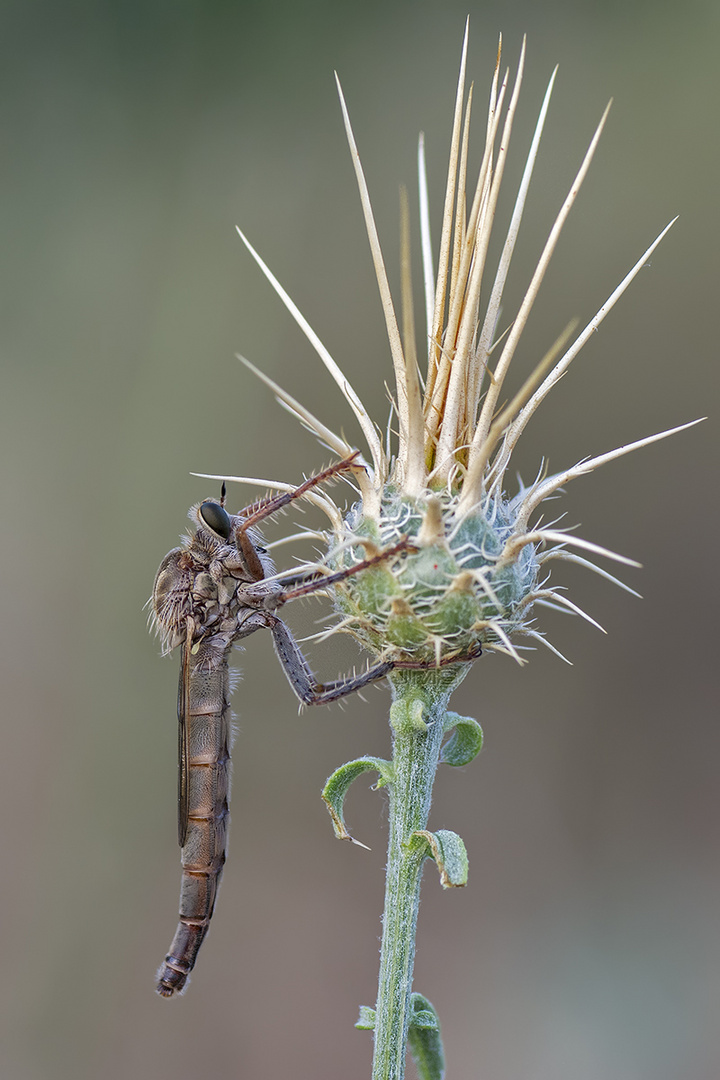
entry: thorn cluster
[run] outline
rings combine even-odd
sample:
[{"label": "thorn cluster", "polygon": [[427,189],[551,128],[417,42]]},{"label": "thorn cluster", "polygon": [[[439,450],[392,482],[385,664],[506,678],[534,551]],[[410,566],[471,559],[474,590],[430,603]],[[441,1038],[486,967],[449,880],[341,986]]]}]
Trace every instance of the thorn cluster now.
[{"label": "thorn cluster", "polygon": [[[336,605],[343,618],[339,629],[349,630],[377,654],[441,660],[478,642],[516,655],[508,635],[519,630],[544,642],[529,619],[535,601],[584,615],[576,605],[538,581],[540,566],[552,559],[574,559],[613,581],[613,576],[566,550],[569,546],[626,563],[632,562],[585,541],[531,522],[541,503],[571,480],[625,454],[692,425],[683,425],[585,460],[553,476],[542,476],[510,498],[504,489],[513,451],[533,414],[655,250],[673,222],[650,245],[582,330],[572,321],[539,360],[514,395],[503,405],[503,387],[551,258],[594,155],[610,107],[605,110],[549,234],[522,301],[505,331],[498,328],[504,293],[555,80],[553,71],[544,97],[498,263],[488,281],[490,238],[523,77],[525,42],[510,93],[509,69],[502,73],[500,47],[491,86],[482,161],[474,184],[468,172],[473,87],[466,95],[467,29],[456,96],[438,260],[435,265],[430,235],[424,139],[420,137],[418,154],[422,258],[428,350],[426,369],[420,374],[414,325],[407,195],[401,191],[401,319],[396,315],[366,181],[339,80],[338,91],[385,318],[395,382],[391,411],[397,418],[397,443],[392,447],[368,413],[350,381],[243,233],[240,237],[338,385],[355,416],[370,452],[367,463],[358,457],[352,472],[361,498],[345,518],[326,493],[313,496],[331,520],[334,536],[327,565],[337,572],[367,558],[373,544],[380,553],[408,536],[415,546],[336,585]],[[349,444],[275,383],[245,361],[273,391],[281,404],[326,445],[345,458],[353,451]]]}]

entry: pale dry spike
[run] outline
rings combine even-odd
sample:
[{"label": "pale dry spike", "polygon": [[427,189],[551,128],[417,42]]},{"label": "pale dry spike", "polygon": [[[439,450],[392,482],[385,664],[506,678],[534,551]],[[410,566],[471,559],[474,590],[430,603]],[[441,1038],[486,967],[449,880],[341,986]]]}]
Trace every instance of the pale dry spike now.
[{"label": "pale dry spike", "polygon": [[545,599],[535,597],[534,604],[547,610],[551,610],[557,613],[567,616],[574,614],[565,607],[562,607]]},{"label": "pale dry spike", "polygon": [[[428,413],[428,421],[434,422],[429,434],[435,443],[439,442],[439,429],[442,425],[448,433],[447,446],[451,444],[451,423],[446,424],[448,387],[451,377],[461,386],[461,408],[464,415],[467,411],[467,396],[464,377],[469,363],[469,354],[477,327],[478,298],[484,267],[485,253],[480,238],[484,233],[484,225],[493,218],[489,211],[493,187],[493,151],[509,74],[509,69],[505,74],[497,100],[491,100],[485,149],[468,226],[466,242],[460,269],[458,285],[448,307],[447,324],[443,335],[444,347],[434,391],[432,406]],[[463,333],[462,324],[469,325],[470,345],[458,337]],[[443,453],[442,460],[447,462],[449,454]],[[426,454],[431,440],[426,437]]]},{"label": "pale dry spike", "polygon": [[482,493],[483,477],[479,453],[487,435],[506,373],[526,324],[562,229],[588,170],[607,118],[611,103],[608,103],[580,168],[553,226],[500,358],[493,373],[493,379],[488,389],[474,436],[461,503],[463,509],[467,509],[478,501]]},{"label": "pale dry spike", "polygon": [[329,626],[314,634],[298,639],[303,642],[316,642],[321,643],[332,638],[335,634],[346,633],[354,635],[354,630],[358,624],[358,620],[354,617],[348,617],[333,625]]},{"label": "pale dry spike", "polygon": [[337,563],[341,554],[346,551],[358,546],[362,547],[367,558],[375,557],[380,554],[382,549],[371,538],[357,534],[348,534],[346,525],[342,536],[338,538],[338,542],[332,549],[328,550],[325,560],[325,564],[333,564]]},{"label": "pale dry spike", "polygon": [[[454,344],[452,362],[440,370],[436,386],[436,392],[440,388],[445,395],[443,404],[436,393],[436,414],[440,420],[437,442],[436,460],[440,462],[439,479],[445,481],[456,451],[465,410],[467,373],[484,266],[484,251],[475,250],[466,293],[457,299],[448,317],[448,341]],[[484,203],[485,212],[489,206],[490,188]],[[487,216],[483,213],[481,221]]]},{"label": "pale dry spike", "polygon": [[[443,397],[442,392],[439,396],[437,405],[428,397],[428,390],[427,386],[424,400],[427,411],[425,418],[425,436],[426,460],[430,461],[434,455],[437,444],[437,440],[442,414]],[[443,365],[447,351],[443,345],[440,349],[441,361]],[[435,389],[437,390],[438,384],[436,379]]]},{"label": "pale dry spike", "polygon": [[[488,198],[473,241],[473,261],[466,292],[444,410],[437,455],[445,460],[460,439],[467,406],[468,371],[470,366],[473,341],[477,330],[477,314],[486,259],[513,126],[523,78],[526,43],[524,38],[511,98],[507,111]],[[444,470],[440,478],[445,479]]]},{"label": "pale dry spike", "polygon": [[[473,270],[472,250],[468,256],[466,248],[460,270],[460,281],[453,298],[453,303],[448,306],[447,322],[442,333],[443,346],[441,352],[431,400],[426,394],[426,455],[432,445],[437,446],[444,415],[449,380],[457,358],[457,333],[466,303],[467,274]],[[479,214],[481,221],[489,197],[492,175],[491,168],[486,171]]]},{"label": "pale dry spike", "polygon": [[[445,306],[455,194],[465,85],[469,24],[469,15],[466,21],[461,57],[461,61],[457,87],[443,215],[433,316],[430,337],[425,399],[426,410],[432,395],[441,355],[443,314]],[[499,54],[497,65],[499,68]]]},{"label": "pale dry spike", "polygon": [[419,494],[423,487],[424,475],[424,456],[422,412],[416,365],[409,365],[404,355],[388,280],[366,182],[339,79],[336,72],[335,76],[347,139],[360,195],[364,218],[384,314],[395,375],[399,429],[398,465],[403,486],[410,494]]},{"label": "pale dry spike", "polygon": [[[338,436],[328,428],[298,401],[242,355],[236,353],[236,358],[240,361],[271,389],[282,406],[304,425],[315,437],[342,458],[350,456],[354,448],[344,439]],[[368,468],[365,464],[352,467],[352,472],[358,484],[368,516],[376,516],[379,511],[379,496],[368,473]]]},{"label": "pale dry spike", "polygon": [[385,434],[385,450],[387,461],[392,457],[391,443],[391,437],[394,431],[392,427],[392,420],[395,413],[395,404],[387,383],[384,383],[385,389],[390,402],[390,406]]},{"label": "pale dry spike", "polygon": [[498,49],[498,58],[491,85],[491,91],[489,99],[484,148],[469,219],[466,237],[466,257],[472,250],[480,216],[482,193],[485,188],[487,175],[492,173],[493,150],[499,125],[509,78],[509,66],[505,71],[502,83],[498,91],[499,67],[502,37]]},{"label": "pale dry spike", "polygon": [[240,354],[236,354],[236,358],[267,386],[272,390],[279,402],[288,407],[318,439],[342,458],[348,457],[354,450],[349,443],[329,429],[298,401],[246,358]]},{"label": "pale dry spike", "polygon": [[446,461],[452,446],[458,442],[466,425],[471,428],[475,419],[474,412],[468,415],[468,388],[471,381],[470,372],[478,326],[478,310],[485,265],[503,173],[523,76],[525,49],[524,40],[512,95],[507,112],[491,186],[473,245],[473,262],[467,289],[444,410],[439,445],[439,456]]},{"label": "pale dry spike", "polygon": [[483,475],[493,450],[516,415],[531,395],[564,348],[577,326],[577,319],[570,323],[556,340],[505,408],[500,412],[491,425],[485,443],[481,448],[478,457],[482,464]]},{"label": "pale dry spike", "polygon": [[[486,623],[501,640],[507,652],[515,659],[519,666],[524,666],[525,662],[519,655],[511,640],[498,621],[490,619]],[[483,643],[483,649],[487,646]]]},{"label": "pale dry spike", "polygon": [[494,73],[489,105],[485,146],[467,229],[466,239],[456,287],[449,305],[445,329],[439,331],[443,349],[438,354],[438,366],[431,398],[426,391],[425,412],[427,420],[426,454],[437,436],[444,411],[444,404],[451,368],[455,358],[457,332],[467,302],[466,297],[468,277],[471,272],[476,252],[476,239],[485,215],[492,185],[493,167],[493,150],[501,115],[509,74],[507,69],[499,92],[497,90],[499,66]]},{"label": "pale dry spike", "polygon": [[[448,305],[448,316],[445,337],[454,345],[460,318],[464,307],[463,298],[475,253],[477,235],[483,220],[492,182],[494,161],[494,147],[500,122],[509,76],[509,67],[505,72],[501,86],[498,91],[499,65],[494,71],[489,100],[484,149],[467,226],[460,275],[461,288],[459,295],[456,289],[457,303]],[[499,46],[498,59],[499,64],[500,50]]]},{"label": "pale dry spike", "polygon": [[309,643],[322,644],[331,639],[334,635],[334,631],[326,630],[314,634],[296,638],[299,644],[305,644]]},{"label": "pale dry spike", "polygon": [[418,140],[418,180],[421,246],[425,303],[426,333],[426,338],[428,345],[431,337],[435,287],[430,226],[430,219],[424,133],[420,132]]},{"label": "pale dry spike", "polygon": [[280,283],[240,229],[236,226],[238,234],[248,250],[283,303],[312,346],[343,394],[354,413],[363,432],[373,461],[374,471],[373,481],[376,487],[381,488],[386,479],[384,458],[381,443],[375,426],[363,404],[348,380],[320,339]]},{"label": "pale dry spike", "polygon": [[511,654],[507,648],[494,643],[483,643],[483,654],[486,655],[490,651],[506,656],[511,656]]},{"label": "pale dry spike", "polygon": [[544,499],[573,479],[586,474],[601,466],[636,450],[690,428],[707,418],[703,417],[690,422],[619,447],[611,451],[579,463],[564,472],[549,478],[530,491],[519,507],[516,527],[519,532],[526,528],[530,515]]},{"label": "pale dry spike", "polygon": [[[502,496],[503,488],[505,467],[502,463],[506,438],[504,438],[502,445],[496,454],[486,477],[486,490],[488,494],[493,493],[497,495],[498,491]],[[518,473],[518,479],[522,493],[535,489],[538,484],[548,476],[548,463],[543,456],[534,481],[530,484],[525,486]],[[542,516],[535,525],[537,528],[542,520]],[[514,501],[520,496],[519,491]]]},{"label": "pale dry spike", "polygon": [[525,628],[518,631],[524,635],[532,638],[545,646],[550,651],[570,666],[573,666],[572,662],[566,657],[554,646],[550,642],[544,635],[537,631]]},{"label": "pale dry spike", "polygon": [[[201,478],[232,483],[246,484],[280,492],[294,492],[298,486],[280,481],[249,477],[237,476],[230,476],[226,474],[209,474],[192,471],[191,475]],[[323,511],[332,523],[334,531],[339,535],[343,534],[343,520],[339,509],[330,498],[316,491],[309,490],[303,493],[300,498],[313,504]]]},{"label": "pale dry spike", "polygon": [[[447,479],[444,481],[448,489],[452,489],[453,483],[453,479],[457,474],[457,470],[462,467],[455,459],[455,454],[469,448],[469,443],[465,444],[461,443],[452,449],[449,454],[450,464],[447,470]],[[436,449],[435,459],[436,463],[433,469],[428,475],[428,484],[435,482],[436,478],[442,474],[444,468],[448,463],[448,456],[441,459]]]},{"label": "pale dry spike", "polygon": [[433,495],[428,498],[416,543],[422,547],[444,544],[445,539],[444,523],[440,499]]},{"label": "pale dry spike", "polygon": [[641,563],[586,540],[566,533],[547,529],[539,529],[511,537],[506,543],[496,565],[500,567],[515,560],[519,551],[528,544],[542,544],[549,541],[581,548],[625,565],[640,568]]},{"label": "pale dry spike", "polygon": [[465,235],[467,211],[466,198],[467,171],[470,123],[474,88],[474,83],[471,83],[468,92],[468,96],[465,108],[465,118],[461,143],[459,168],[458,168],[453,245],[449,302],[452,307],[455,292],[462,253],[465,246]]},{"label": "pale dry spike", "polygon": [[471,384],[468,391],[469,413],[473,418],[477,414],[486,362],[498,342],[493,342],[506,281],[513,255],[524,211],[527,195],[535,164],[558,68],[556,66],[549,81],[535,128],[508,231],[488,303],[482,329],[480,333],[477,354],[477,364],[471,374]]},{"label": "pale dry spike", "polygon": [[642,599],[642,595],[622,581],[590,561],[570,552],[559,549],[552,549],[538,556],[538,562],[542,565],[549,561],[556,559],[573,563],[590,570],[637,598]]},{"label": "pale dry spike", "polygon": [[419,495],[425,486],[425,467],[423,441],[422,399],[417,358],[412,280],[409,203],[407,190],[404,185],[400,188],[401,274],[401,291],[404,356],[406,388],[409,406],[409,419],[410,427],[417,423],[419,430],[414,436],[420,449],[419,454],[408,454],[408,463],[409,473],[404,478],[404,487],[411,495]]},{"label": "pale dry spike", "polygon": [[484,569],[471,570],[474,579],[481,590],[488,598],[491,603],[500,611],[503,606],[497,594],[488,581],[485,575],[494,572],[494,567],[488,567]]},{"label": "pale dry spike", "polygon": [[409,200],[406,185],[400,185],[400,263],[401,285],[402,339],[404,355],[409,363],[417,367],[417,348],[415,332],[415,322],[412,279]]},{"label": "pale dry spike", "polygon": [[[506,339],[512,328],[512,322],[510,322],[505,329],[493,342],[489,351],[488,356],[492,355],[504,340]],[[492,373],[490,373],[491,377]]]},{"label": "pale dry spike", "polygon": [[666,226],[607,299],[525,406],[507,432],[501,454],[501,460],[496,462],[498,474],[501,479],[509,463],[511,455],[528,422],[541,403],[553,387],[565,373],[571,363],[617,302],[646,263],[677,219],[677,216]]},{"label": "pale dry spike", "polygon": [[603,633],[607,635],[607,631],[594,619],[587,613],[577,605],[565,597],[551,589],[547,589],[528,594],[519,606],[520,608],[546,597],[567,608],[571,611],[580,616]]},{"label": "pale dry spike", "polygon": [[328,543],[328,538],[327,533],[310,530],[304,530],[283,537],[271,542],[264,541],[264,547],[268,551],[299,541],[315,540],[321,543]]},{"label": "pale dry spike", "polygon": [[[307,577],[319,575],[323,572],[327,573],[327,569],[323,563],[315,562],[298,562],[295,566],[278,571],[263,578],[263,582],[277,582],[281,583],[287,579],[295,579],[300,575]],[[316,596],[315,591],[311,595]]]},{"label": "pale dry spike", "polygon": [[[366,517],[378,518],[380,512],[381,492],[374,486],[372,478],[372,470],[366,465],[351,466],[356,485],[350,484],[353,489],[362,499]],[[305,409],[298,409],[278,396],[278,402],[282,408],[297,420],[312,434],[318,436],[313,427],[305,421]],[[346,476],[346,482],[350,483]],[[325,441],[320,439],[321,443]]]}]

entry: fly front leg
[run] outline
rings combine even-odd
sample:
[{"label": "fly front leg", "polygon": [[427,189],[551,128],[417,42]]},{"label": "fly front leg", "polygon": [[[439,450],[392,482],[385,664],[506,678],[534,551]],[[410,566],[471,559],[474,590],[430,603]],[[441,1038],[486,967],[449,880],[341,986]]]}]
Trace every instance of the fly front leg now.
[{"label": "fly front leg", "polygon": [[[402,553],[418,550],[407,537],[403,537],[400,541],[391,547],[383,550],[345,569],[328,575],[307,577],[302,575],[285,580],[281,602],[285,603],[291,600],[322,591],[330,586],[346,580],[350,577],[375,566],[384,563]],[[288,584],[294,585],[288,589]]]}]

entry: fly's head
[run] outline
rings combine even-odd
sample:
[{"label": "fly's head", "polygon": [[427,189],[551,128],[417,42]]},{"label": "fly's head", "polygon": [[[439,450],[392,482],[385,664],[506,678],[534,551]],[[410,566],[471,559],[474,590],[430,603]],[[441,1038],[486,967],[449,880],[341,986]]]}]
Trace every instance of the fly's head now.
[{"label": "fly's head", "polygon": [[151,601],[153,626],[162,640],[163,653],[168,653],[187,638],[188,620],[192,619],[192,639],[197,641],[208,633],[218,633],[230,639],[234,636],[241,611],[248,607],[277,606],[259,600],[264,591],[273,595],[282,591],[276,583],[257,591],[257,585],[275,573],[274,565],[262,545],[260,535],[256,530],[244,528],[244,519],[238,515],[230,515],[221,503],[207,500],[188,511],[196,530],[182,538],[183,547],[174,549],[163,559],[156,576]]},{"label": "fly's head", "polygon": [[196,551],[199,559],[206,562],[213,579],[219,581],[227,574],[244,584],[253,585],[275,574],[275,568],[263,545],[262,537],[258,530],[247,526],[242,515],[229,515],[222,503],[212,500],[207,500],[189,510],[189,516],[197,528],[189,543],[190,548]]}]

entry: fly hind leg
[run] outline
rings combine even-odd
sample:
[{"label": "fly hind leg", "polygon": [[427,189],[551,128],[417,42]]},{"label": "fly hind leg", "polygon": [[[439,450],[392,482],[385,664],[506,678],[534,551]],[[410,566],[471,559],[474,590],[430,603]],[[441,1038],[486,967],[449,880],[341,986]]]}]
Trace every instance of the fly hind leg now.
[{"label": "fly hind leg", "polygon": [[362,673],[327,683],[318,683],[297,642],[289,629],[281,619],[268,613],[264,613],[266,622],[272,633],[276,652],[287,678],[298,698],[306,705],[317,705],[326,704],[359,690],[370,683],[385,677],[394,665],[389,661],[378,663]]},{"label": "fly hind leg", "polygon": [[468,653],[442,658],[438,664],[434,661],[397,661],[389,660],[375,664],[363,672],[326,683],[318,683],[297,642],[286,624],[276,616],[263,612],[265,623],[272,632],[275,649],[287,678],[299,699],[306,705],[324,705],[341,698],[385,677],[394,669],[429,670],[454,664],[470,662],[482,653],[479,644]]}]

